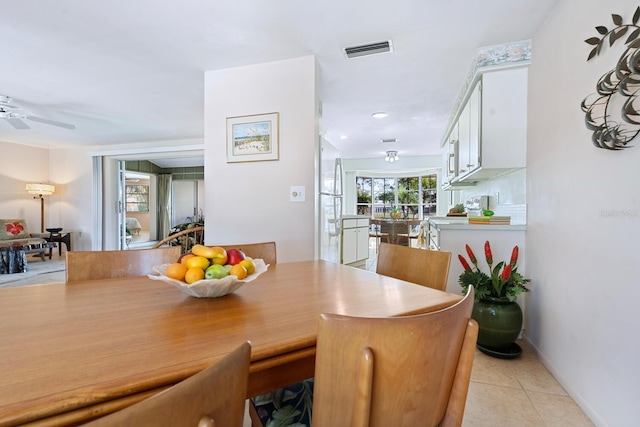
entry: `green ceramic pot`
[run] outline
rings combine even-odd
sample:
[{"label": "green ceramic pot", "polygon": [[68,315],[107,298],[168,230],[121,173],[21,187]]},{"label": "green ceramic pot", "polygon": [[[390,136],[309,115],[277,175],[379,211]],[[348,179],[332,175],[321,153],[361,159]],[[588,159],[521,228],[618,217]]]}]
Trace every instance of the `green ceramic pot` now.
[{"label": "green ceramic pot", "polygon": [[489,297],[474,303],[472,314],[472,318],[478,322],[479,330],[477,343],[481,346],[497,350],[509,348],[516,340],[521,330],[523,319],[522,311],[517,302],[511,302],[504,298],[495,298]]}]

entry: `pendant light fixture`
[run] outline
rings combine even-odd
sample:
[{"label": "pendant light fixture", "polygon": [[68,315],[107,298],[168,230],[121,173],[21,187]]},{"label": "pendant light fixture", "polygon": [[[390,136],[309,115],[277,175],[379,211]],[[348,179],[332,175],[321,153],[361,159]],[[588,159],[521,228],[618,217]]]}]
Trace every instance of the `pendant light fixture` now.
[{"label": "pendant light fixture", "polygon": [[398,152],[396,151],[388,151],[386,152],[385,161],[392,163],[397,162],[399,159]]}]

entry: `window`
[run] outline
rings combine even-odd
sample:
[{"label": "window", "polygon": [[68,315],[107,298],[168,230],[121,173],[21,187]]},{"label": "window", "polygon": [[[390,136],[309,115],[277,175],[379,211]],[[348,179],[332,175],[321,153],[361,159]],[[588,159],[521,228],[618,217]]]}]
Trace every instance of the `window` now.
[{"label": "window", "polygon": [[149,185],[125,185],[126,199],[126,212],[149,212]]},{"label": "window", "polygon": [[363,215],[369,215],[375,218],[390,217],[394,206],[402,213],[404,218],[417,218],[429,215],[436,212],[437,182],[435,173],[434,175],[412,177],[392,178],[356,177],[357,201],[357,213]]}]

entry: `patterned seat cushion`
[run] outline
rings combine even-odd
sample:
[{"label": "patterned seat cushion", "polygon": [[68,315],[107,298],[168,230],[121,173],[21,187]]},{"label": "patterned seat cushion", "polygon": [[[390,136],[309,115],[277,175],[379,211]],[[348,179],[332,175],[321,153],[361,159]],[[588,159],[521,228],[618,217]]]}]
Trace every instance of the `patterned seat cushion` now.
[{"label": "patterned seat cushion", "polygon": [[313,377],[303,381],[272,392],[257,396],[252,399],[263,426],[268,427],[311,427],[311,418],[313,395]]}]

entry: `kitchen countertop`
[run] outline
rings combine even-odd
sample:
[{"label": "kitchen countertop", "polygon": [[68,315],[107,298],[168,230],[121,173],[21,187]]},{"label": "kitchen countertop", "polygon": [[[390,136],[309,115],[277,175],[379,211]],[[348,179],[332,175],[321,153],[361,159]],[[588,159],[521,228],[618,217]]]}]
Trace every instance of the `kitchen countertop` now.
[{"label": "kitchen countertop", "polygon": [[463,230],[484,230],[507,231],[526,231],[526,224],[495,225],[473,224],[469,224],[467,217],[431,217],[427,219],[440,230],[448,229]]}]

